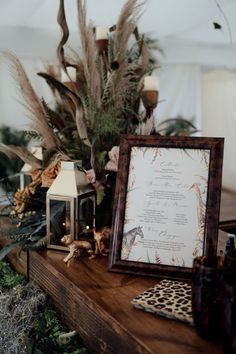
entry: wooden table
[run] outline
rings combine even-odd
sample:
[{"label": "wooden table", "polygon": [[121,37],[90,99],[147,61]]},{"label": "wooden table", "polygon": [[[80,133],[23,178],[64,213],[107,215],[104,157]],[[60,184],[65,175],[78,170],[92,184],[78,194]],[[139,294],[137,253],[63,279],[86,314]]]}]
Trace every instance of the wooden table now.
[{"label": "wooden table", "polygon": [[[69,268],[63,263],[64,253],[48,251],[40,254],[31,253],[29,259],[29,278],[36,281],[52,298],[55,306],[60,310],[66,322],[80,334],[88,348],[94,353],[124,354],[128,353],[179,354],[211,353],[218,354],[223,353],[220,344],[208,342],[199,337],[194,328],[186,324],[156,316],[134,308],[130,303],[131,299],[156,283],[157,279],[144,277],[110,273],[106,269],[106,259],[100,258],[93,260],[86,259],[72,262]],[[220,218],[221,225],[236,220],[236,194],[222,192]]]},{"label": "wooden table", "polygon": [[63,261],[65,253],[53,251],[45,251],[40,253],[30,253],[29,260],[29,279],[37,282],[49,295],[67,323],[78,332],[92,353],[127,354],[143,353],[164,354],[188,354],[211,353],[218,354],[222,353],[220,345],[203,340],[196,332],[195,328],[182,323],[164,318],[133,308],[130,302],[132,298],[156,283],[157,279],[144,277],[110,273],[106,269],[107,258],[102,257],[91,260],[87,259],[75,260],[71,262],[70,267],[66,266]]}]

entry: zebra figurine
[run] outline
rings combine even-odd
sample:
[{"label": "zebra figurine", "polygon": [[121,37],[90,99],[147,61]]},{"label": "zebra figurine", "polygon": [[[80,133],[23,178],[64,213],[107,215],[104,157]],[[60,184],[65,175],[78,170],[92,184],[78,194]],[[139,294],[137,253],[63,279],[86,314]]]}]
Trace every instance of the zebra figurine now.
[{"label": "zebra figurine", "polygon": [[139,227],[136,227],[123,234],[122,247],[121,254],[121,258],[124,260],[128,260],[130,254],[133,246],[135,242],[136,236],[141,236],[139,237],[144,238],[144,233],[143,235],[142,227],[138,226]]}]

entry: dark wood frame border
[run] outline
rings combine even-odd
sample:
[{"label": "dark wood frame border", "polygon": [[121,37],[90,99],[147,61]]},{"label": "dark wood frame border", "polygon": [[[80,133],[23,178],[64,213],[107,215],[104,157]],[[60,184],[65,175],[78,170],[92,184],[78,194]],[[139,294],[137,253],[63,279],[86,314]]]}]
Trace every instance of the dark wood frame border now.
[{"label": "dark wood frame border", "polygon": [[121,260],[120,256],[123,233],[123,227],[125,212],[126,194],[129,170],[130,156],[130,151],[133,146],[144,147],[151,147],[155,146],[169,148],[175,148],[210,149],[210,160],[208,184],[208,191],[206,208],[205,231],[205,238],[204,255],[215,255],[217,251],[218,225],[219,217],[221,189],[223,155],[224,138],[184,137],[166,137],[157,135],[143,136],[122,136],[120,140],[120,147],[119,162],[116,185],[113,212],[113,224],[112,228],[113,232],[110,248],[109,262],[108,269],[111,271],[147,275],[161,277],[184,279],[191,279],[192,268],[153,264]]}]

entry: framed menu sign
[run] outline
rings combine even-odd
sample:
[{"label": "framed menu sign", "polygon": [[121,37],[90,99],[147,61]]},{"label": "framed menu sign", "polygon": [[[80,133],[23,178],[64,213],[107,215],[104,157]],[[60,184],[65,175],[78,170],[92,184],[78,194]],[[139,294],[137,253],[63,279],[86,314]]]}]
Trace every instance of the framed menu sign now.
[{"label": "framed menu sign", "polygon": [[185,279],[190,277],[194,257],[202,255],[215,255],[217,250],[218,223],[220,202],[223,153],[223,138],[177,137],[165,137],[157,136],[126,136],[121,138],[120,151],[113,215],[113,234],[110,251],[109,270],[156,276]]}]

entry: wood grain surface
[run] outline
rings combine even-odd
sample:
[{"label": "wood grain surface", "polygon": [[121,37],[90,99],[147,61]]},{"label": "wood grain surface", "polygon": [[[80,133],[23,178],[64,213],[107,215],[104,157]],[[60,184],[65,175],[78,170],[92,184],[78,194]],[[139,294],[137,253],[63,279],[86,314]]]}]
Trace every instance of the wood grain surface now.
[{"label": "wood grain surface", "polygon": [[30,280],[36,281],[49,295],[67,323],[80,334],[88,348],[94,353],[124,354],[128,353],[179,354],[191,353],[192,354],[203,353],[207,354],[211,353],[218,354],[223,353],[219,344],[207,342],[198,335],[193,327],[176,321],[156,316],[134,308],[130,303],[131,299],[156,283],[157,279],[139,276],[111,273],[107,271],[107,259],[102,257],[91,260],[87,259],[74,259],[68,268],[63,261],[64,253],[52,251],[45,251],[41,253],[30,253],[29,274]]}]

